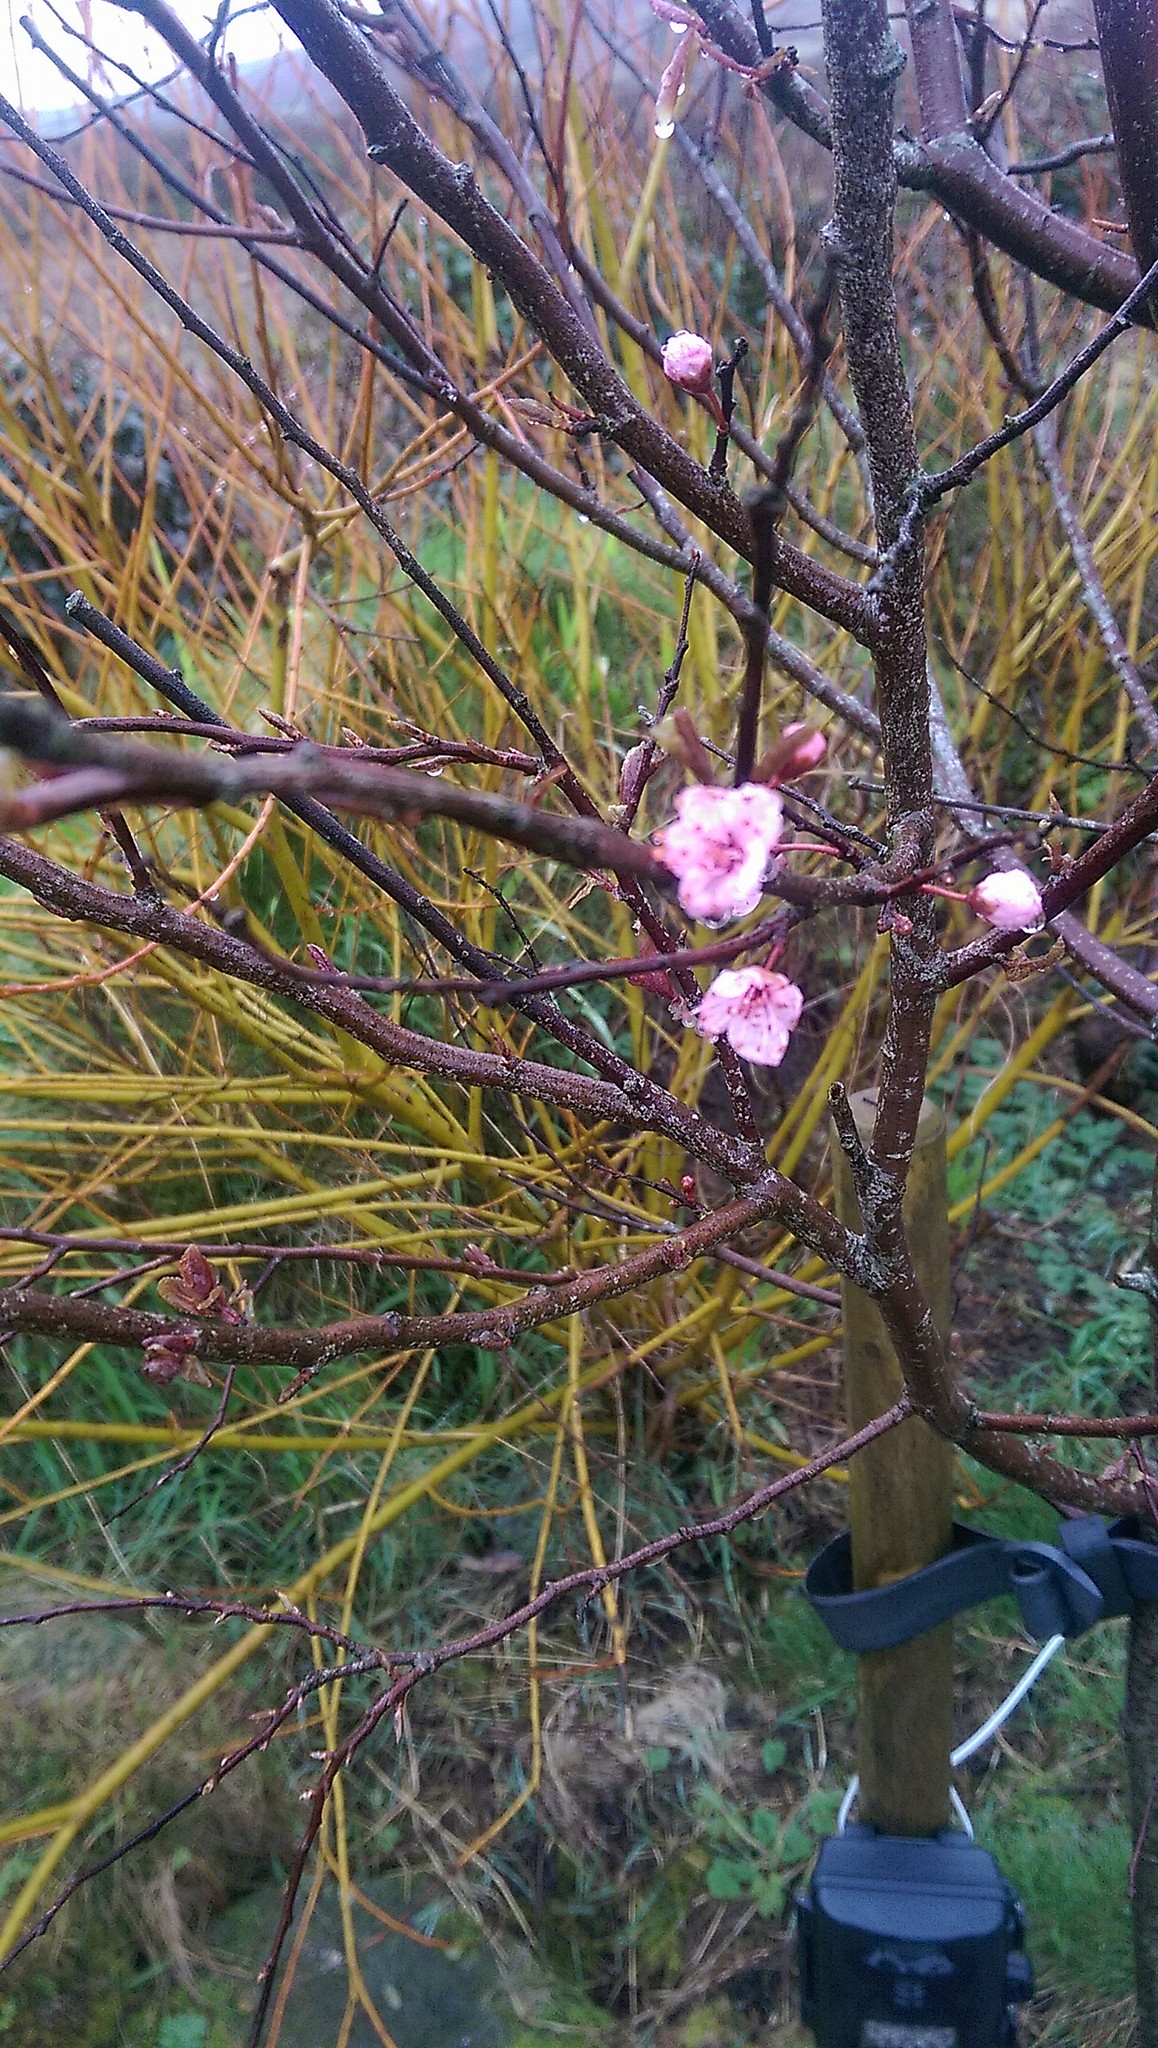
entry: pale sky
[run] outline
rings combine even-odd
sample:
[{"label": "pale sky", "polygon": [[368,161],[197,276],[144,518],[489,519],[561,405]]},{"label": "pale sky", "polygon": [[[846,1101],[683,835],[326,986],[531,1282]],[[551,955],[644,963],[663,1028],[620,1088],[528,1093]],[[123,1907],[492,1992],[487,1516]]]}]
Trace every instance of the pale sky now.
[{"label": "pale sky", "polygon": [[[31,16],[46,41],[59,50],[72,71],[86,77],[94,61],[85,45],[61,26],[61,20],[80,30],[86,17],[91,24],[91,39],[101,48],[112,52],[140,76],[154,81],[173,68],[173,60],[165,45],[148,33],[140,17],[105,0],[28,0],[0,0],[0,93],[26,109],[46,112],[74,104],[76,95],[50,61],[35,50],[20,23],[21,16]],[[293,42],[272,8],[252,5],[252,0],[234,0],[233,14],[224,44],[242,63],[272,54],[281,45]],[[216,10],[213,0],[169,0],[169,4],[199,39],[207,32]],[[102,94],[113,98],[132,88],[126,76],[110,65],[103,76],[98,72],[91,81]]]}]

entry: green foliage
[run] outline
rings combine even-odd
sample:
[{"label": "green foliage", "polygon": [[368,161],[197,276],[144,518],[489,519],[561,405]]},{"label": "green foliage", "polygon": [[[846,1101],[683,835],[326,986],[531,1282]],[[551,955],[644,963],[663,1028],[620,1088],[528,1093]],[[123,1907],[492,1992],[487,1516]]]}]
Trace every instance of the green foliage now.
[{"label": "green foliage", "polygon": [[186,2013],[162,2019],[157,2038],[157,2048],[205,2048],[208,2037],[209,2023],[204,2014]]},{"label": "green foliage", "polygon": [[[1015,1244],[1027,1299],[1043,1329],[1043,1354],[1005,1376],[1002,1399],[1074,1412],[1121,1413],[1132,1388],[1149,1382],[1148,1312],[1143,1298],[1114,1284],[1117,1271],[1140,1258],[1148,1227],[1152,1155],[1135,1142],[1126,1142],[1116,1120],[1083,1109],[1069,1119],[1060,1134],[985,1206],[1006,1240]],[[963,1202],[1031,1143],[1057,1113],[1039,1086],[1021,1081],[987,1120],[983,1137],[958,1155],[951,1168],[950,1202]],[[973,1043],[971,1070],[954,1080],[959,1108],[972,1110],[1003,1061],[999,1045],[980,1038]],[[984,1237],[971,1257],[975,1267],[983,1267],[989,1245]]]},{"label": "green foliage", "polygon": [[1030,1782],[998,1812],[986,1810],[979,1817],[979,1836],[996,1852],[1000,1866],[1027,1908],[1030,1952],[1044,1981],[1060,1991],[1083,1993],[1106,2002],[1127,1996],[1132,1986],[1132,1953],[1125,1887],[1131,1846],[1129,1830],[1116,1799],[1096,1813]]},{"label": "green foliage", "polygon": [[780,1916],[787,1906],[791,1884],[801,1875],[820,1841],[833,1831],[840,1794],[831,1788],[817,1789],[786,1814],[762,1804],[742,1811],[708,1784],[698,1790],[697,1819],[711,1856],[704,1876],[709,1896],[720,1901],[750,1901],[759,1915],[768,1919]]}]

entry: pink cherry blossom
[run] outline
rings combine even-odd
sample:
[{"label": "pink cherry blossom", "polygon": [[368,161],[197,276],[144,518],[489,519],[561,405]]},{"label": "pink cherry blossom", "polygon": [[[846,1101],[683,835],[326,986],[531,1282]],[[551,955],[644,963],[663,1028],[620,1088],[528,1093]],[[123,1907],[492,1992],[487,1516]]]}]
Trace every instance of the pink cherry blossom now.
[{"label": "pink cherry blossom", "polygon": [[799,1021],[803,1006],[803,991],[783,975],[760,966],[721,971],[700,1001],[695,1020],[697,1030],[705,1037],[725,1036],[737,1054],[758,1065],[778,1066],[785,1056],[791,1032]]},{"label": "pink cherry blossom", "polygon": [[676,799],[677,820],[656,834],[655,844],[661,860],[677,878],[679,904],[689,916],[711,922],[742,916],[754,909],[763,892],[764,879],[782,831],[783,809],[777,793],[761,784],[745,784],[733,789],[695,784],[683,789]]},{"label": "pink cherry blossom", "polygon": [[1042,899],[1038,888],[1028,875],[1021,871],[993,872],[981,880],[969,892],[966,899],[970,907],[998,930],[1040,931],[1044,922]]}]

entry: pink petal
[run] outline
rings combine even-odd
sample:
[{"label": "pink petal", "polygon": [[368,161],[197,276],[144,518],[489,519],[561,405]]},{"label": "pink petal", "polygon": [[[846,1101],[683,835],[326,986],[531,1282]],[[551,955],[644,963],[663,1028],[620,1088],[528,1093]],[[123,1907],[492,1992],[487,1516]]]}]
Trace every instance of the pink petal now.
[{"label": "pink petal", "polygon": [[714,1038],[725,1036],[738,1055],[757,1064],[778,1066],[784,1058],[792,1031],[800,1019],[804,1002],[802,991],[783,975],[762,967],[755,966],[721,972],[702,998],[694,1021],[701,1035]]},{"label": "pink petal", "polygon": [[[687,331],[680,331],[670,337],[663,347],[662,362],[664,373],[679,389],[702,396],[713,389],[714,353],[710,342],[698,335]],[[660,106],[657,101],[657,120]]]},{"label": "pink petal", "polygon": [[656,835],[655,844],[662,861],[677,878],[679,903],[688,915],[711,923],[744,915],[755,908],[763,893],[765,877],[781,832],[784,815],[779,797],[763,784],[746,784],[734,790],[694,785],[679,792],[676,820]]},{"label": "pink petal", "polygon": [[994,872],[980,880],[969,893],[967,899],[970,907],[997,929],[1036,931],[1042,928],[1044,921],[1041,894],[1032,879],[1022,871],[1013,870],[1008,872]]}]

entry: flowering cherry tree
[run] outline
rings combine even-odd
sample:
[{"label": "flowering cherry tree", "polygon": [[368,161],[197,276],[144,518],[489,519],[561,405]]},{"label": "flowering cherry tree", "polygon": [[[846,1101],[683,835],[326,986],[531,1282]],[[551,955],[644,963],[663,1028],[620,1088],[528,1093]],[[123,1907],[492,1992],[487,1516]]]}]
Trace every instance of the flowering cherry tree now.
[{"label": "flowering cherry tree", "polygon": [[[146,1235],[18,1223],[0,1327],[61,1350],[100,1344],[167,1387],[220,1386],[203,1453],[249,1375],[273,1375],[285,1400],[361,1360],[415,1361],[464,1347],[510,1368],[512,1412],[537,1428],[543,1397],[521,1378],[519,1345],[542,1337],[566,1363],[555,1409],[589,1503],[579,1370],[589,1331],[705,1265],[752,1274],[781,1301],[833,1304],[825,1276],[853,1282],[877,1303],[904,1373],[902,1399],[864,1429],[763,1478],[719,1513],[607,1555],[593,1507],[591,1565],[544,1579],[496,1620],[421,1653],[361,1642],[311,1619],[314,1582],[284,1610],[220,1599],[219,1614],[250,1625],[232,1670],[283,1625],[376,1684],[371,1703],[326,1738],[252,2026],[256,2044],[269,2015],[301,1885],[344,1771],[438,1669],[532,1630],[562,1603],[598,1596],[622,1665],[620,1584],[709,1533],[723,1535],[913,1416],[993,1472],[1081,1512],[1150,1513],[1143,1454],[1094,1468],[1065,1450],[1089,1420],[985,1410],[933,1323],[901,1209],[931,1063],[962,993],[1069,977],[1146,1033],[1158,1015],[1158,986],[1090,906],[1158,832],[1158,722],[1138,619],[1123,629],[1061,457],[1067,408],[1130,347],[1145,352],[1155,317],[1157,148],[1128,35],[1137,0],[1098,0],[1099,39],[1128,233],[1113,241],[1090,202],[1051,207],[1008,152],[1041,9],[1017,46],[946,0],[911,0],[902,43],[883,0],[824,0],[824,73],[776,41],[763,4],[653,5],[671,53],[600,20],[600,45],[645,108],[649,160],[616,266],[591,154],[598,123],[574,123],[585,21],[545,52],[538,86],[506,30],[491,99],[416,8],[395,0],[378,16],[333,0],[275,0],[276,10],[343,111],[344,156],[313,154],[254,104],[214,32],[202,43],[165,0],[133,0],[200,94],[197,118],[165,103],[203,174],[153,145],[92,75],[81,81],[93,120],[139,157],[166,217],[107,197],[96,169],[0,100],[14,190],[60,204],[113,275],[180,333],[172,369],[221,465],[257,461],[284,524],[255,546],[253,624],[228,690],[200,680],[194,627],[174,596],[197,549],[224,560],[228,518],[213,493],[165,574],[139,562],[111,594],[98,552],[118,545],[108,510],[87,559],[53,539],[2,615],[13,685],[0,698],[0,742],[21,762],[4,787],[0,878],[51,920],[209,997],[293,1074],[322,1033],[351,1100],[373,1100],[447,1162],[471,1139],[480,1215],[533,1157],[560,1203],[525,1269],[478,1243],[474,1212],[416,1254],[411,1235],[343,1250],[452,1276],[451,1305],[367,1305],[312,1322],[221,1276],[224,1266],[320,1256],[307,1240],[270,1248],[194,1229],[166,1241],[167,1278]],[[1031,448],[1069,551],[1067,594],[1114,705],[1104,759],[1068,724],[1066,761],[1102,775],[1089,811],[1011,801],[976,768],[983,713],[957,715],[930,596],[956,513]],[[530,499],[566,524],[575,565],[591,539],[661,581],[678,637],[636,729],[597,736],[592,649],[571,703],[531,684],[532,630],[487,578],[474,590],[396,512],[412,490],[448,500],[478,458],[494,567],[501,474],[512,479],[508,533]],[[951,224],[913,304],[933,300],[960,254],[985,358],[991,426],[959,446],[958,421],[913,406],[936,346],[897,290],[899,194]],[[865,977],[878,940],[882,966],[844,1036],[810,1049],[817,1129],[828,1098],[863,1210],[859,1231],[832,1214],[816,1157],[776,1144],[754,1069],[783,1067],[840,973]],[[380,745],[343,665],[388,697],[398,642],[447,684],[435,717]],[[825,202],[815,245],[771,250],[748,173],[790,203],[781,150],[798,149]],[[210,808],[245,835],[231,856],[175,876],[141,822]],[[333,628],[335,717],[298,723],[292,693],[309,603]],[[711,220],[695,259],[654,246],[652,211],[669,152]],[[264,318],[271,277],[308,321],[341,338],[327,421],[293,338]],[[58,1909],[49,1881],[78,1832],[71,1809],[11,1910],[4,1940],[13,1955]],[[395,914],[393,959],[329,949],[326,919],[354,889]],[[284,943],[225,896],[258,841],[269,846],[294,934]],[[205,236],[249,266],[221,315],[170,251]],[[412,607],[377,672],[346,625],[403,586]],[[280,693],[251,718],[235,709],[268,605]],[[732,305],[706,258],[714,232],[758,286],[759,318]],[[877,1092],[871,1140],[860,1139],[844,1094],[860,1033]],[[312,1676],[213,1772],[227,1777],[312,1697]],[[342,548],[356,523],[388,577],[342,583]],[[527,921],[549,939],[598,900],[583,942],[540,959]],[[1087,1433],[1142,1444],[1158,1416],[1100,1417]],[[625,1004],[635,1040],[577,1002],[593,984]],[[431,310],[431,235],[454,250],[441,322]],[[1092,176],[1114,143],[1103,135],[1052,153]],[[97,1250],[112,1263],[101,1286],[68,1284],[68,1259]],[[1158,1967],[1143,1953],[1141,2000],[1158,2039]],[[461,675],[489,707],[473,724],[455,711]],[[96,954],[64,979],[78,990],[112,969]],[[166,1589],[153,1603],[202,1612],[205,1599]],[[612,1231],[596,1255],[576,1218]],[[81,858],[67,833],[103,821]],[[482,865],[439,860],[469,840]],[[1139,1884],[1152,1896],[1158,1863],[1145,1851]]]}]

